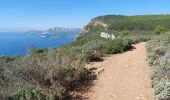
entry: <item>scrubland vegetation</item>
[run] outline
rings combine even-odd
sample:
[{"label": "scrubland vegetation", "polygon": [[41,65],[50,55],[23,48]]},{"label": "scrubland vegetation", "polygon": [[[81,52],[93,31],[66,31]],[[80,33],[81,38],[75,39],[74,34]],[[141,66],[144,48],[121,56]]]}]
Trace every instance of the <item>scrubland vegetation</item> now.
[{"label": "scrubland vegetation", "polygon": [[[0,98],[14,100],[48,100],[65,99],[67,95],[68,91],[74,88],[73,83],[76,81],[80,81],[84,82],[91,74],[85,67],[85,64],[91,61],[93,61],[103,56],[108,54],[121,53],[130,49],[131,49],[133,43],[142,42],[150,40],[147,45],[148,55],[148,59],[150,63],[155,66],[154,68],[155,70],[152,76],[153,81],[153,85],[156,90],[156,97],[161,100],[165,97],[169,97],[170,87],[169,89],[168,69],[169,71],[168,65],[170,61],[168,61],[168,44],[170,41],[170,37],[163,35],[157,36],[152,39],[155,30],[155,34],[161,34],[164,30],[169,28],[170,16],[168,15],[162,15],[158,16],[136,16],[130,17],[126,16],[109,16],[99,17],[95,19],[101,20],[110,25],[108,30],[101,26],[92,27],[90,31],[86,33],[80,34],[76,41],[73,42],[54,49],[41,49],[31,48],[28,52],[28,54],[23,57],[0,57]],[[117,38],[113,40],[100,37],[100,33],[103,31],[110,31],[108,32],[116,31],[116,36]]]},{"label": "scrubland vegetation", "polygon": [[152,71],[151,76],[152,84],[155,90],[156,100],[169,100],[170,98],[170,67],[170,48],[169,50],[170,42],[170,38],[169,34],[162,34],[157,36],[156,36],[148,42],[146,46],[147,50],[147,57],[149,62],[152,66]]},{"label": "scrubland vegetation", "polygon": [[109,15],[105,16],[100,16],[96,18],[95,19],[99,20],[103,22],[104,22],[109,25],[109,29],[112,30],[118,30],[120,31],[125,29],[130,30],[143,30],[147,31],[154,30],[156,26],[160,25],[161,26],[162,26],[167,29],[169,29],[170,27],[170,15],[146,15],[130,16],[114,15]]}]

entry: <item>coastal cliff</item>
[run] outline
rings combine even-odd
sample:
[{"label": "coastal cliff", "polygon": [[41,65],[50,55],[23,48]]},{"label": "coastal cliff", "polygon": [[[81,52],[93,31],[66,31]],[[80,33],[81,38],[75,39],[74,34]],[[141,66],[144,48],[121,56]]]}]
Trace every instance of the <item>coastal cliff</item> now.
[{"label": "coastal cliff", "polygon": [[99,25],[104,27],[107,28],[109,26],[103,22],[96,19],[92,19],[88,24],[84,26],[81,33],[85,33],[88,32],[94,27]]}]

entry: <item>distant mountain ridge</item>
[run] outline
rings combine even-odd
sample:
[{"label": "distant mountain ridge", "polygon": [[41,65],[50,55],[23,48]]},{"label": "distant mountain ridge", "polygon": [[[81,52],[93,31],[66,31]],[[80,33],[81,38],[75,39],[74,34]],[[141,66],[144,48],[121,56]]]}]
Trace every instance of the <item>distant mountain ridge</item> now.
[{"label": "distant mountain ridge", "polygon": [[55,27],[56,28],[52,28],[46,31],[53,32],[76,32],[82,30],[78,28],[67,28]]},{"label": "distant mountain ridge", "polygon": [[40,35],[42,37],[57,38],[73,38],[78,35],[81,31],[81,29],[77,28],[69,28],[55,27],[56,28],[51,28],[47,30],[43,31],[35,30],[30,30],[26,32],[26,34],[33,35]]}]

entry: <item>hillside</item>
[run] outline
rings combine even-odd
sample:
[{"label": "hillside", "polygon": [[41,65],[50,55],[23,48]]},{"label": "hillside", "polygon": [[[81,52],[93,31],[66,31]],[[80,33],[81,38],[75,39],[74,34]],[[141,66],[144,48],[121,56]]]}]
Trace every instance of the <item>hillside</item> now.
[{"label": "hillside", "polygon": [[127,30],[125,29],[130,30],[134,30],[132,31],[137,30],[152,31],[157,25],[161,25],[168,29],[170,28],[170,15],[143,15],[131,16],[115,15],[108,15],[104,16],[100,16],[92,19],[89,24],[84,27],[84,31],[87,32],[86,30],[89,30],[93,28],[91,27],[98,25],[102,25],[108,28],[108,30],[114,30],[116,31]]},{"label": "hillside", "polygon": [[26,32],[26,34],[31,35],[36,35],[42,37],[58,38],[75,38],[81,31],[81,29],[77,28],[68,28],[54,27],[56,28],[51,28],[47,30],[43,31],[35,30],[30,30]]},{"label": "hillside", "polygon": [[154,29],[157,25],[161,25],[168,29],[170,28],[170,15],[146,15],[130,16],[122,16],[120,15],[116,16],[112,15],[109,15],[105,16],[101,16],[94,19],[105,23],[109,25],[109,30],[121,30],[125,29],[130,30],[147,30],[149,31]]},{"label": "hillside", "polygon": [[[15,57],[6,57],[4,56],[0,57],[0,98],[4,99],[18,100],[22,99],[27,100],[54,100],[67,99],[70,97],[69,93],[79,86],[81,87],[85,85],[94,74],[90,70],[85,67],[86,64],[95,61],[100,61],[103,56],[115,54],[124,52],[132,49],[134,43],[145,42],[151,40],[155,35],[160,37],[160,34],[168,34],[170,19],[170,15],[155,15],[133,16],[127,16],[107,15],[105,16],[101,16],[93,19],[89,24],[84,27],[84,31],[77,37],[76,41],[59,47],[54,49],[42,49],[30,48],[28,54],[22,57],[19,56]],[[157,60],[153,62],[157,64],[157,62],[161,59],[157,59],[157,53],[163,55],[167,49],[154,48],[154,46],[151,47],[155,52],[149,56],[150,60]],[[158,86],[155,88],[160,90],[154,94],[161,96],[165,94],[169,97],[169,90],[165,91],[164,87],[161,83],[157,85],[158,80],[156,79],[154,86]],[[114,34],[116,38],[114,39],[108,39],[101,37],[101,32],[107,32],[110,34]],[[164,44],[161,46],[167,46],[169,39],[166,39]],[[159,39],[155,39],[158,41],[153,40],[153,44],[156,42],[159,47]],[[125,60],[122,60],[121,64],[123,65]],[[149,52],[150,48],[146,50]],[[164,84],[168,87],[170,85]],[[165,100],[163,99],[157,99],[160,100]],[[143,60],[145,58],[140,58]],[[168,82],[163,82],[163,84]]]}]

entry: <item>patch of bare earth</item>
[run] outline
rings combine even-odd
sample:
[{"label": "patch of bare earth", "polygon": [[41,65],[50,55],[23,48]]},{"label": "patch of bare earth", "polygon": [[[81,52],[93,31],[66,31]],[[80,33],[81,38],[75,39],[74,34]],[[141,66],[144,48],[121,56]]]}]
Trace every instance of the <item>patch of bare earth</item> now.
[{"label": "patch of bare earth", "polygon": [[86,66],[89,68],[97,68],[97,72],[98,76],[97,75],[97,80],[94,81],[94,85],[93,86],[87,94],[86,92],[86,99],[91,100],[153,100],[153,89],[152,89],[150,80],[149,75],[149,67],[146,60],[146,55],[145,44],[147,43],[140,43],[135,45],[134,44],[134,49],[130,51],[120,54],[112,55],[108,57],[102,58],[105,60],[102,62],[93,62]]},{"label": "patch of bare earth", "polygon": [[95,62],[91,62],[91,63],[87,65],[87,68],[91,70],[94,74],[85,81],[78,83],[80,85],[74,85],[77,86],[74,90],[70,92],[70,97],[72,97],[68,99],[75,100],[154,100],[153,91],[150,80],[149,75],[149,67],[146,60],[146,55],[145,44],[147,43],[139,43],[135,45],[133,45],[134,49],[131,50],[121,54],[117,54],[111,55],[107,57],[102,58],[103,60],[104,61]]}]

